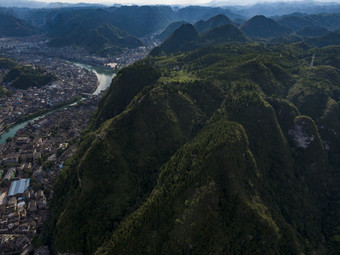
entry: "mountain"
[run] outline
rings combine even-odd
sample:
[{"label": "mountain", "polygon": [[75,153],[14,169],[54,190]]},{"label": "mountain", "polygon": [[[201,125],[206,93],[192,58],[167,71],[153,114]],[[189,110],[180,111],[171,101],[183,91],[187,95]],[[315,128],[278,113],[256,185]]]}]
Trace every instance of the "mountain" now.
[{"label": "mountain", "polygon": [[112,24],[126,31],[132,35],[138,37],[157,32],[166,28],[171,22],[175,21],[175,14],[170,6],[124,6],[112,9],[111,14],[113,20]]},{"label": "mountain", "polygon": [[25,21],[21,20],[10,14],[6,13],[0,12],[0,37],[18,37],[29,36],[37,33],[37,30],[32,27],[25,22]]},{"label": "mountain", "polygon": [[199,48],[222,43],[231,42],[238,42],[236,43],[245,42],[248,40],[244,34],[235,26],[231,24],[224,25],[208,30],[206,33],[200,34],[195,28],[192,24],[184,24],[179,28],[164,42],[160,46],[155,48],[151,51],[150,55],[154,56],[158,56],[164,54],[168,55],[174,53],[184,52],[192,50]]},{"label": "mountain", "polygon": [[278,24],[273,20],[265,17],[261,15],[257,15],[259,16],[255,16],[247,21],[241,25],[241,29],[247,36],[252,37],[266,38],[271,37],[277,37],[285,35],[290,33],[290,29]]},{"label": "mountain", "polygon": [[[89,128],[78,143],[78,149],[65,164],[55,184],[50,217],[48,224],[50,240],[55,253],[110,254],[292,254],[339,254],[340,218],[339,202],[340,160],[340,91],[339,46],[312,48],[302,42],[277,46],[253,43],[228,43],[208,46],[168,56],[148,57],[120,71],[102,100]],[[192,25],[183,25],[169,38],[191,34],[188,38],[200,36]],[[313,68],[308,66],[314,53],[316,57]],[[230,24],[214,29],[231,28]]]},{"label": "mountain", "polygon": [[35,1],[19,0],[2,0],[0,3],[0,7],[11,7],[28,8],[43,8],[47,7],[48,4],[44,2]]},{"label": "mountain", "polygon": [[214,7],[191,6],[190,6],[179,9],[176,13],[177,17],[180,20],[184,20],[190,23],[192,23],[201,20],[206,20],[212,17],[217,15],[222,14],[230,18],[231,19],[243,19],[243,16],[235,14],[234,12],[226,8]]},{"label": "mountain", "polygon": [[283,16],[275,20],[278,22],[278,23],[291,29],[294,31],[297,31],[304,28],[305,27],[322,27],[326,28],[330,30],[335,30],[340,28],[339,21],[340,23],[340,14],[338,13],[328,13],[308,15],[299,13],[294,13],[292,14]]},{"label": "mountain", "polygon": [[242,6],[236,1],[229,2],[217,1],[212,1],[208,6],[225,6],[230,9],[233,13],[249,18],[258,15],[263,15],[269,17],[287,15],[296,12],[304,13],[308,14],[331,13],[338,13],[340,10],[340,4],[335,2],[327,2],[304,0],[306,1],[288,1],[266,2],[259,2],[255,4],[246,5]]},{"label": "mountain", "polygon": [[[152,34],[163,32],[165,33],[158,38],[163,41],[180,26],[178,25],[186,22],[195,22],[199,20],[206,20],[219,14],[225,15],[242,21],[243,17],[234,14],[228,10],[223,8],[197,7],[173,8],[169,6],[117,6],[107,7],[96,5],[79,4],[75,5],[69,4],[54,3],[47,8],[39,9],[13,8],[14,13],[31,25],[40,29],[47,33],[53,40],[57,40],[59,44],[71,45],[74,42],[68,42],[70,37],[74,41],[75,30],[79,30],[82,38],[84,34],[88,34],[89,31],[108,24],[117,28],[136,38],[140,38]],[[227,17],[221,18],[215,25],[220,25],[230,23]],[[210,28],[214,27],[214,24],[207,24],[206,32]],[[170,26],[172,22],[177,22]],[[168,26],[168,30],[164,31]]]},{"label": "mountain", "polygon": [[201,20],[195,23],[194,25],[197,31],[198,31],[201,33],[207,32],[207,31],[220,26],[228,24],[232,24],[232,22],[229,18],[222,14],[220,14],[218,15],[213,17],[206,21]]},{"label": "mountain", "polygon": [[180,27],[184,24],[187,24],[187,22],[183,21],[178,21],[171,23],[164,31],[157,35],[157,39],[158,39],[163,42],[164,41],[174,32]]},{"label": "mountain", "polygon": [[[56,10],[54,15],[51,15],[51,18],[47,20],[45,28],[52,36],[67,33],[68,30],[72,29],[72,26],[76,26],[84,30],[94,29],[100,26],[108,24],[125,31],[133,36],[138,37],[143,36],[147,34],[154,33],[165,28],[169,24],[173,21],[173,12],[170,7],[164,6],[121,6],[123,7],[97,8],[64,8],[61,10]],[[44,10],[34,12],[35,16],[44,15]]]},{"label": "mountain", "polygon": [[[186,49],[188,46],[190,50],[191,48],[190,42],[191,42],[198,38],[199,34],[192,24],[184,24],[179,28],[170,36],[168,38],[164,43],[162,43],[159,49],[165,53],[168,54]],[[157,49],[152,50],[155,52]]]},{"label": "mountain", "polygon": [[98,53],[103,55],[112,54],[118,51],[122,48],[134,48],[144,45],[141,41],[121,30],[111,25],[107,24],[91,30],[87,31],[78,27],[75,27],[66,32],[65,34],[58,37],[50,42],[50,45],[57,47],[71,45],[75,45],[83,47],[91,53]]}]

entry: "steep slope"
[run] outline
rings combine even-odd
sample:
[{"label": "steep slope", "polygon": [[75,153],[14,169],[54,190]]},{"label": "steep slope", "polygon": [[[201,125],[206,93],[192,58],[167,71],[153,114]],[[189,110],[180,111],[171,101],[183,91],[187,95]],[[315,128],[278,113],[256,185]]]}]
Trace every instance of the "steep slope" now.
[{"label": "steep slope", "polygon": [[223,25],[212,29],[201,35],[192,24],[184,24],[178,29],[164,42],[160,46],[155,48],[151,51],[150,55],[154,56],[158,56],[164,54],[170,55],[170,54],[182,52],[187,52],[195,49],[228,42],[241,43],[246,42],[247,40],[246,36],[235,26],[231,24]]},{"label": "steep slope", "polygon": [[146,87],[155,82],[160,77],[160,73],[156,69],[149,65],[134,65],[123,69],[117,74],[116,79],[113,80],[112,85],[99,104],[99,109],[95,117],[96,117],[93,125],[97,128],[105,121],[114,117],[122,112],[128,105],[133,98],[141,91]]},{"label": "steep slope", "polygon": [[[198,48],[193,51],[165,56],[150,57],[121,71],[100,104],[90,128],[82,139],[77,152],[66,164],[56,183],[54,200],[51,205],[50,234],[55,251],[60,253],[107,254],[293,254],[339,254],[339,214],[340,138],[340,71],[335,57],[340,50],[336,46],[312,50],[303,43],[264,47],[258,44],[238,44],[230,43]],[[308,67],[312,54],[318,55],[314,67]],[[146,72],[151,75],[140,81]]]},{"label": "steep slope", "polygon": [[199,35],[199,34],[192,24],[184,24],[174,32],[160,47],[160,50],[167,54],[178,52],[182,50],[189,50],[194,49],[192,45],[190,45],[190,42],[194,41]]},{"label": "steep slope", "polygon": [[123,7],[113,9],[111,16],[113,17],[113,25],[114,25],[122,29],[135,36],[141,37],[145,35],[157,32],[163,29],[172,22],[175,21],[175,15],[173,11],[170,6],[121,6]]},{"label": "steep slope", "polygon": [[228,24],[232,24],[232,21],[226,16],[222,14],[221,14],[211,18],[206,21],[201,20],[195,23],[194,25],[197,31],[201,33],[207,32],[209,30]]},{"label": "steep slope", "polygon": [[[189,138],[195,135],[197,127],[201,125],[202,114],[197,106],[186,95],[178,93],[176,89],[170,86],[150,87],[139,94],[130,104],[126,111],[118,116],[103,123],[100,129],[93,134],[90,134],[84,142],[81,150],[86,154],[77,154],[82,165],[76,166],[78,161],[73,161],[58,181],[59,188],[55,189],[57,196],[68,196],[64,205],[60,199],[55,201],[60,207],[65,206],[56,226],[53,243],[59,250],[92,253],[108,236],[102,235],[103,231],[108,232],[129,213],[136,209],[154,187],[158,174],[158,168],[169,159],[179,146],[186,142]],[[76,203],[68,203],[69,199],[76,199]],[[95,184],[99,181],[104,183],[99,187]],[[62,195],[67,189],[67,194]],[[92,155],[89,159],[86,155]],[[89,209],[93,212],[88,214]],[[111,169],[109,173],[106,169]],[[81,211],[87,214],[79,213]]]},{"label": "steep slope", "polygon": [[163,42],[164,41],[174,32],[183,25],[188,23],[184,21],[177,21],[172,23],[163,31],[163,32],[157,35],[157,39],[158,39]]},{"label": "steep slope", "polygon": [[165,28],[170,22],[174,20],[173,13],[170,7],[164,6],[124,6],[117,8],[118,7],[94,9],[73,9],[65,8],[65,10],[60,11],[55,15],[51,15],[51,19],[47,23],[47,28],[51,35],[52,36],[59,36],[66,33],[72,26],[85,31],[93,29],[106,24],[112,25],[134,36],[139,37],[143,36],[147,34],[153,33]]},{"label": "steep slope", "polygon": [[241,25],[241,29],[247,36],[252,37],[266,38],[271,37],[276,37],[288,34],[290,33],[290,29],[278,24],[273,20],[261,15],[257,15],[247,21],[243,24]]},{"label": "steep slope", "polygon": [[83,47],[91,53],[108,54],[117,51],[122,48],[134,48],[144,45],[141,41],[136,38],[117,28],[111,25],[106,24],[97,28],[87,31],[74,27],[61,36],[51,41],[50,44],[52,46],[58,47],[62,46],[75,45]]},{"label": "steep slope", "polygon": [[[112,237],[96,254],[141,254],[145,253],[154,254],[184,253],[201,254],[236,254],[241,251],[248,251],[255,250],[260,253],[265,253],[269,250],[284,249],[288,252],[297,248],[296,237],[289,239],[281,234],[272,214],[268,209],[259,191],[262,177],[258,176],[258,168],[248,145],[247,137],[241,125],[233,122],[229,122],[222,118],[208,124],[200,134],[191,142],[181,148],[162,169],[157,185],[147,201],[134,213],[125,220]],[[268,240],[261,245],[258,245],[258,240]],[[287,241],[285,249],[281,243],[283,239]],[[252,222],[256,222],[253,226]]]},{"label": "steep slope", "polygon": [[4,37],[8,36],[9,37],[20,37],[32,35],[37,33],[37,30],[28,25],[26,22],[17,18],[12,15],[5,13],[0,13],[0,36]]}]

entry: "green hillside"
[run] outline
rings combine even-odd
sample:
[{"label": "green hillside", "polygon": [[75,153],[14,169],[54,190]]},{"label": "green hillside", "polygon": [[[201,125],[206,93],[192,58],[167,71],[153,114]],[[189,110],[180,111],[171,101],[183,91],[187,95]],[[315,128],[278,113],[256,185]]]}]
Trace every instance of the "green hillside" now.
[{"label": "green hillside", "polygon": [[330,30],[335,30],[340,28],[340,14],[338,13],[327,13],[313,14],[309,15],[300,13],[294,13],[292,14],[283,16],[277,19],[276,21],[280,24],[286,27],[288,27],[294,31],[297,31],[304,28],[305,27],[322,27],[326,28]]},{"label": "green hillside", "polygon": [[164,41],[174,32],[180,27],[184,24],[187,24],[187,22],[183,21],[177,21],[172,23],[161,33],[157,35],[157,39],[158,39],[163,42]]},{"label": "green hillside", "polygon": [[20,37],[32,35],[37,33],[37,30],[29,25],[24,21],[17,18],[10,14],[6,13],[0,12],[0,36],[3,37]]},{"label": "green hillside", "polygon": [[232,24],[232,22],[229,18],[224,15],[220,14],[220,15],[215,16],[206,21],[201,20],[195,23],[194,25],[198,32],[203,33],[215,28],[228,24]]},{"label": "green hillside", "polygon": [[228,42],[239,43],[243,43],[249,41],[246,37],[235,25],[229,24],[224,25],[213,28],[202,34],[200,34],[192,24],[184,24],[173,33],[169,36],[167,40],[163,42],[160,46],[155,48],[151,51],[150,55],[155,56],[159,56],[163,54],[169,54],[183,52],[187,52],[199,48]]},{"label": "green hillside", "polygon": [[285,35],[290,33],[291,31],[290,29],[281,25],[277,23],[273,20],[265,17],[261,15],[257,15],[247,21],[241,25],[241,29],[246,35],[250,37],[261,38],[277,37]]},{"label": "green hillside", "polygon": [[55,80],[57,78],[52,74],[48,73],[39,68],[34,68],[27,66],[15,65],[17,66],[12,67],[6,74],[3,79],[3,82],[7,82],[11,83],[11,86],[15,88],[22,89],[26,89],[30,87],[41,87]]},{"label": "green hillside", "polygon": [[58,47],[62,46],[73,45],[81,46],[88,50],[91,53],[97,53],[105,55],[119,51],[122,48],[134,48],[144,45],[141,41],[121,30],[111,25],[106,24],[94,29],[90,30],[79,29],[79,27],[73,27],[63,35],[54,39],[50,43],[50,45]]},{"label": "green hillside", "polygon": [[[167,45],[171,39],[182,34],[182,44],[189,40],[201,46],[192,51],[172,52],[168,55],[150,56],[120,71],[102,100],[90,126],[78,144],[78,150],[65,165],[55,184],[47,235],[55,252],[93,254],[339,254],[340,241],[340,148],[340,73],[337,46],[314,49],[303,43],[268,46],[247,42],[237,43],[200,44],[202,37],[192,25],[182,25],[159,49],[175,47]],[[318,56],[313,67],[309,67],[313,53]],[[218,29],[231,29],[229,24]],[[177,47],[184,47],[177,41]]]}]

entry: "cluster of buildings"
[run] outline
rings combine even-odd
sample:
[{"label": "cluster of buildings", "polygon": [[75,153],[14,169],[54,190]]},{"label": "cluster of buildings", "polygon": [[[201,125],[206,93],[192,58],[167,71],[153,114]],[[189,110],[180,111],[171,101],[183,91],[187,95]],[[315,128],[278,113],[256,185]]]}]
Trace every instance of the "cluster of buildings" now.
[{"label": "cluster of buildings", "polygon": [[82,130],[86,128],[91,115],[96,110],[99,99],[101,95],[87,98],[79,103],[62,110],[51,113],[42,118],[30,123],[24,128],[18,131],[14,138],[10,141],[0,146],[0,251],[4,251],[5,255],[18,250],[22,251],[27,248],[31,240],[42,231],[43,224],[48,214],[48,202],[53,196],[53,184],[59,172],[62,171],[64,161],[71,156],[75,149],[74,145],[75,141],[80,135]]},{"label": "cluster of buildings", "polygon": [[[41,110],[52,109],[72,100],[82,93],[88,93],[93,91],[96,89],[98,80],[95,74],[68,62],[56,59],[45,59],[47,60],[36,59],[43,68],[49,72],[55,74],[58,80],[49,85],[40,88],[32,87],[25,90],[19,89],[11,89],[10,84],[2,84],[2,86],[10,90],[11,94],[7,96],[0,98],[0,105],[1,109],[0,116],[0,135],[8,127],[22,120],[31,114],[38,112]],[[27,63],[24,55],[20,61],[22,63]]]},{"label": "cluster of buildings", "polygon": [[[98,95],[90,94],[98,87],[98,81],[96,75],[69,62],[59,59],[64,59],[116,69],[129,64],[146,56],[150,49],[149,47],[140,47],[136,49],[125,49],[120,56],[104,57],[90,55],[80,48],[68,47],[57,49],[52,49],[46,46],[46,38],[38,36],[24,39],[18,38],[0,38],[0,54],[23,64],[29,64],[34,67],[38,66],[58,77],[57,81],[41,88],[30,88],[26,90],[13,89],[7,84],[1,84],[10,90],[10,95],[0,98],[0,136],[6,128],[23,119],[28,115],[44,109],[53,109],[77,96],[87,94],[88,97],[66,107],[61,108],[31,122],[17,132],[13,138],[7,139],[5,144],[0,144],[0,255],[18,254],[32,250],[32,239],[41,236],[43,229],[43,224],[49,213],[49,202],[53,197],[53,184],[63,167],[65,160],[72,156],[76,149],[75,145],[83,130],[87,127],[91,116],[96,109],[103,92]],[[38,254],[49,254],[47,245],[34,250]],[[2,74],[7,70],[0,70],[0,81]]]}]

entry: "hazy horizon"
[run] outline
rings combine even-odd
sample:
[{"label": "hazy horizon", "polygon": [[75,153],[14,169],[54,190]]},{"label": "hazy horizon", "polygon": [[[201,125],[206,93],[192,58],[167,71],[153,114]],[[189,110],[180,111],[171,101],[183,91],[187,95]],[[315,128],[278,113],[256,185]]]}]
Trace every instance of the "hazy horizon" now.
[{"label": "hazy horizon", "polygon": [[196,5],[211,6],[215,6],[240,5],[238,6],[246,5],[250,5],[266,3],[292,3],[297,2],[295,3],[303,2],[327,4],[339,4],[340,0],[337,1],[323,0],[314,1],[310,0],[288,0],[284,1],[280,0],[270,0],[266,1],[256,0],[244,0],[240,1],[234,0],[113,0],[115,1],[107,0],[64,0],[60,1],[52,0],[19,0],[17,1],[6,1],[9,3],[14,2],[22,2],[22,3],[26,2],[49,3],[63,3],[76,4],[80,3],[95,4],[114,5],[112,4],[133,5]]}]

